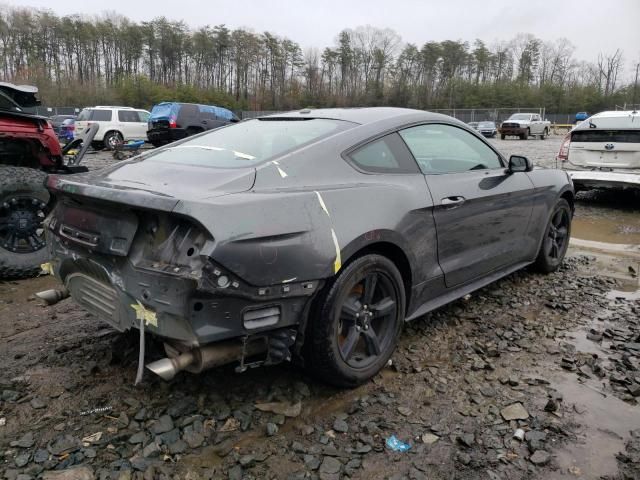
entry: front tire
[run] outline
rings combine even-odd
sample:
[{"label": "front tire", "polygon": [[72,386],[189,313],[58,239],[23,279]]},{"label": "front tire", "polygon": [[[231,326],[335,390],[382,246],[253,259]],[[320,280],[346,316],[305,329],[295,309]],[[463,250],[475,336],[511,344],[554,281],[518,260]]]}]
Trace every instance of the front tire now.
[{"label": "front tire", "polygon": [[542,133],[540,137],[540,140],[545,140],[545,139],[548,135],[548,130],[545,128]]},{"label": "front tire", "polygon": [[543,273],[551,273],[558,269],[562,263],[568,247],[570,238],[572,211],[566,199],[560,199],[555,206],[549,219],[534,267],[539,271]]},{"label": "front tire", "polygon": [[308,336],[307,360],[310,367],[317,376],[328,383],[341,387],[354,387],[367,381],[378,373],[386,364],[394,350],[405,316],[405,292],[402,277],[394,263],[381,255],[369,254],[358,258],[346,266],[323,290],[314,304]]},{"label": "front tire", "polygon": [[506,136],[505,134],[501,134],[500,136],[501,140],[505,140]]},{"label": "front tire", "polygon": [[34,169],[18,167],[0,167],[0,278],[24,278],[37,275],[41,270],[40,265],[48,261],[48,252],[45,245],[44,230],[42,223],[48,212],[49,194],[44,185],[46,173]]}]

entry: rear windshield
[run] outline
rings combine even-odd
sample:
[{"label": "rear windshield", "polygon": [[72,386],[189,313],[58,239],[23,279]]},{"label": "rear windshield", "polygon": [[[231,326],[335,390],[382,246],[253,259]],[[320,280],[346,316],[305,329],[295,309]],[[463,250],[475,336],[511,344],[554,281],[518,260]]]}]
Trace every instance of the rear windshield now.
[{"label": "rear windshield", "polygon": [[573,142],[583,142],[587,143],[591,142],[610,143],[608,142],[627,143],[640,143],[640,130],[578,130],[573,132],[571,138]]},{"label": "rear windshield", "polygon": [[181,105],[174,103],[162,103],[154,106],[151,111],[151,118],[168,118],[172,116],[177,117]]},{"label": "rear windshield", "polygon": [[0,109],[2,110],[6,110],[16,112],[20,112],[22,111],[20,107],[10,98],[4,94],[5,93],[0,92]]},{"label": "rear windshield", "polygon": [[252,166],[265,160],[279,156],[289,151],[353,127],[353,123],[339,120],[321,119],[284,119],[256,119],[234,124],[207,133],[174,146],[169,146],[150,156],[147,160],[225,168],[235,168]]}]

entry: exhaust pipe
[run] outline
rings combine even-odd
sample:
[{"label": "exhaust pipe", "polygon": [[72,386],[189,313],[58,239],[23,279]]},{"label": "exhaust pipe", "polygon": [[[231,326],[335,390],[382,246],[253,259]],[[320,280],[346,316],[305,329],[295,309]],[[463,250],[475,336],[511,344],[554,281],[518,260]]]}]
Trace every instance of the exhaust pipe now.
[{"label": "exhaust pipe", "polygon": [[51,289],[36,293],[35,296],[45,301],[47,305],[53,305],[66,298],[70,296],[70,293],[68,289],[64,287],[60,289]]},{"label": "exhaust pipe", "polygon": [[[226,341],[198,348],[159,360],[146,365],[148,369],[162,378],[166,381],[173,379],[179,372],[184,370],[193,373],[199,373],[205,370],[240,360],[243,355],[243,344],[236,341]],[[244,352],[244,356],[253,356],[266,350],[266,342],[253,342],[247,344]],[[174,351],[173,347],[167,348],[169,354]]]},{"label": "exhaust pipe", "polygon": [[170,358],[169,357],[150,363],[146,367],[166,381],[168,381],[175,377],[177,373],[185,369],[195,361],[195,358],[192,352],[186,352],[176,357]]}]

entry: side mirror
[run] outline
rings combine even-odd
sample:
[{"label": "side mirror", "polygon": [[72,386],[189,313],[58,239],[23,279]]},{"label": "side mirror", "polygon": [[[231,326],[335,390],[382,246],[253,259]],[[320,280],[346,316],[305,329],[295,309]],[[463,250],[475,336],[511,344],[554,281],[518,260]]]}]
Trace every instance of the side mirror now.
[{"label": "side mirror", "polygon": [[515,155],[513,155],[509,158],[508,171],[509,173],[524,172],[529,172],[533,170],[533,163],[527,157]]}]

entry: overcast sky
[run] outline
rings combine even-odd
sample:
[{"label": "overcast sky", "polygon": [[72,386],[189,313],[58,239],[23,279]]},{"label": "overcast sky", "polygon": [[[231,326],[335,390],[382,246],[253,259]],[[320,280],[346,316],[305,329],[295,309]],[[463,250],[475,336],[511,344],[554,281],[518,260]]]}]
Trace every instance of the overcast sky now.
[{"label": "overcast sky", "polygon": [[509,40],[520,32],[531,33],[544,40],[567,38],[575,45],[577,59],[594,60],[601,51],[612,52],[621,47],[627,66],[640,61],[640,0],[481,0],[213,0],[206,1],[186,0],[124,0],[94,1],[44,0],[4,0],[4,4],[48,8],[60,15],[76,13],[99,14],[106,10],[114,11],[137,21],[148,20],[161,15],[173,20],[183,20],[192,27],[207,25],[226,24],[229,28],[246,27],[258,32],[267,31],[295,40],[304,48],[312,46],[321,48],[332,45],[340,29],[366,25],[393,28],[405,41],[420,45],[429,40],[473,40],[479,37],[490,44],[496,40]]}]

